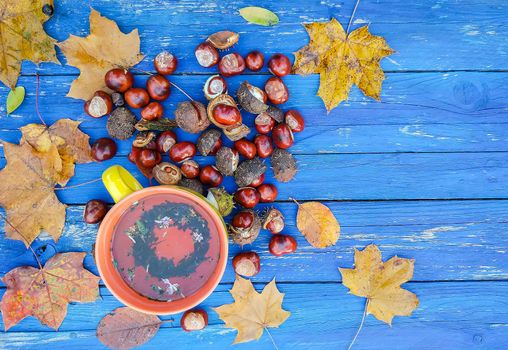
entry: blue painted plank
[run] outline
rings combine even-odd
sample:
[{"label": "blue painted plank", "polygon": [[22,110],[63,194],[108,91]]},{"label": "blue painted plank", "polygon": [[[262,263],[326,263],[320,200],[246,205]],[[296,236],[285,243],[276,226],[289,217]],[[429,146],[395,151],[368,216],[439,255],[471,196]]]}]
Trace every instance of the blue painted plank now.
[{"label": "blue painted plank", "polygon": [[[406,152],[508,151],[508,130],[505,126],[508,115],[508,73],[456,73],[452,74],[430,73],[412,73],[408,74],[390,74],[384,88],[383,102],[379,103],[361,97],[353,90],[351,102],[334,110],[327,116],[320,99],[309,92],[317,88],[317,77],[306,78],[294,77],[286,78],[292,97],[284,108],[296,108],[305,116],[307,127],[303,132],[295,135],[297,141],[292,150],[299,154],[329,153]],[[52,123],[63,116],[82,121],[82,129],[94,139],[106,136],[106,118],[94,119],[84,115],[82,101],[64,98],[73,76],[58,77],[41,77],[40,111],[47,123]],[[27,89],[27,96],[23,105],[11,116],[5,117],[4,105],[0,109],[0,139],[16,142],[21,134],[13,131],[30,122],[39,122],[35,109],[35,77],[22,77],[21,82]],[[172,79],[197,99],[203,101],[202,88],[207,76],[179,76]],[[230,90],[234,95],[240,82],[246,79],[257,85],[262,86],[267,77],[257,75],[229,78]],[[164,104],[167,116],[172,118],[177,104],[186,98],[175,89],[173,94]],[[119,154],[127,155],[130,147],[129,142],[121,142]],[[0,87],[0,101],[5,99],[8,91],[6,87]],[[179,132],[183,139],[195,140],[196,136]],[[253,115],[245,113],[246,122],[252,126]],[[138,85],[143,85],[146,77],[137,76]]]},{"label": "blue painted plank", "polygon": [[[246,246],[243,250],[257,251],[261,257],[261,273],[253,280],[267,282],[275,275],[279,281],[292,282],[328,282],[337,280],[336,271],[337,264],[353,265],[353,248],[361,248],[373,242],[378,244],[386,257],[396,254],[416,259],[414,279],[420,281],[449,280],[500,280],[508,278],[508,262],[506,258],[508,243],[508,201],[406,201],[402,202],[326,202],[342,225],[341,237],[336,245],[322,250],[311,247],[295,227],[296,204],[279,202],[276,206],[285,214],[287,227],[284,232],[296,238],[299,248],[295,253],[281,258],[272,256],[267,249],[271,234],[263,231],[253,245]],[[64,233],[57,244],[48,236],[35,242],[33,246],[44,262],[57,251],[80,251],[91,252],[98,227],[82,222],[82,206],[71,206],[67,212],[67,222]],[[32,255],[21,242],[0,238],[0,276],[19,265],[36,265]],[[222,282],[234,282],[234,273],[230,262]],[[92,256],[88,255],[85,261],[85,266],[98,274]],[[230,259],[243,249],[231,242],[229,255]]]},{"label": "blue painted plank", "polygon": [[[91,4],[105,15],[116,20],[125,32],[139,27],[143,53],[151,58],[162,49],[171,49],[181,61],[180,72],[201,72],[205,70],[198,66],[193,57],[193,49],[212,32],[227,29],[241,32],[241,42],[234,48],[243,54],[253,49],[261,49],[268,55],[277,52],[292,53],[307,43],[308,37],[301,23],[329,20],[334,15],[346,26],[349,19],[354,1],[341,2],[312,0],[292,3],[289,7],[285,2],[257,1],[257,5],[267,7],[279,14],[281,22],[277,27],[264,27],[249,25],[237,14],[240,8],[253,5],[251,0],[237,1],[225,4],[192,1],[162,2],[158,0],[149,0],[133,2],[129,0],[97,0]],[[473,1],[449,2],[444,3],[433,0],[420,0],[409,3],[399,0],[385,0],[362,3],[356,15],[353,28],[369,23],[372,33],[384,36],[397,53],[383,63],[384,69],[400,71],[408,70],[507,69],[507,44],[505,38],[508,33],[508,28],[502,24],[508,10],[505,2],[501,0],[490,1],[488,5]],[[65,40],[69,34],[83,36],[88,34],[88,13],[81,3],[70,0],[57,1],[55,15],[45,26],[50,34],[59,40]],[[43,64],[43,71],[52,74],[56,72],[76,72],[74,68]],[[23,66],[24,73],[32,73],[35,67],[30,63]],[[149,67],[147,62],[142,67]]]},{"label": "blue painted plank", "polygon": [[[508,283],[481,282],[477,283],[409,283],[403,286],[419,296],[420,306],[411,317],[395,318],[392,328],[368,315],[355,349],[380,349],[380,343],[383,349],[441,349],[460,350],[468,348],[487,349],[505,349],[508,345],[508,315],[504,312],[508,299]],[[285,296],[283,307],[293,313],[281,327],[269,330],[280,349],[346,349],[359,324],[365,300],[349,294],[343,286],[334,284],[278,284]],[[26,319],[9,331],[0,333],[0,340],[3,349],[27,349],[35,344],[60,349],[66,348],[79,349],[106,349],[95,337],[95,326],[106,313],[121,305],[105,289],[101,289],[102,299],[96,303],[71,305],[60,332],[54,332],[42,326],[35,319]],[[141,349],[165,349],[170,343],[172,348],[199,348],[222,349],[227,348],[242,349],[274,349],[266,333],[259,341],[230,346],[237,332],[225,328],[211,308],[232,301],[227,285],[219,287],[202,305],[209,313],[210,324],[205,331],[186,333],[178,328],[179,315],[173,318],[175,323],[165,323],[155,337]]]}]

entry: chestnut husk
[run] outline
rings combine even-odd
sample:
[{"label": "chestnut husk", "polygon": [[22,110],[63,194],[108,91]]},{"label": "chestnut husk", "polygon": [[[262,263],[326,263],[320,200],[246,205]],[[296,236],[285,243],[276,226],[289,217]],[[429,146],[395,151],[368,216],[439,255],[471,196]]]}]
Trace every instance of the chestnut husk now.
[{"label": "chestnut husk", "polygon": [[266,113],[277,122],[281,124],[284,120],[284,112],[279,108],[275,106],[269,106],[267,110],[263,113]]},{"label": "chestnut husk", "polygon": [[275,219],[281,221],[281,226],[282,226],[278,232],[277,233],[281,232],[285,225],[284,218],[282,214],[278,209],[274,208],[270,208],[263,213],[262,218],[262,228],[264,229],[268,229],[268,224]]},{"label": "chestnut husk", "polygon": [[233,199],[233,195],[229,194],[224,188],[220,188],[214,187],[216,188],[209,188],[207,198],[219,212],[223,217],[227,216],[231,213],[235,206],[234,200]]},{"label": "chestnut husk", "polygon": [[195,179],[182,178],[178,183],[178,186],[184,187],[193,191],[201,195],[205,194],[204,193],[204,189],[203,186],[199,180]]},{"label": "chestnut husk", "polygon": [[261,229],[261,221],[258,214],[254,211],[250,210],[244,210],[252,213],[254,219],[251,227],[247,228],[236,228],[229,224],[229,231],[232,237],[233,241],[241,246],[248,244],[253,243],[258,236]]},{"label": "chestnut husk", "polygon": [[198,133],[206,129],[210,125],[210,121],[208,118],[205,106],[201,103],[196,101],[185,101],[180,103],[174,113],[176,122],[179,127],[185,131],[191,133]]},{"label": "chestnut husk", "polygon": [[216,155],[216,166],[219,171],[225,176],[229,176],[233,175],[238,166],[239,160],[239,155],[237,151],[232,149],[228,147],[222,146],[218,151]]},{"label": "chestnut husk", "polygon": [[246,160],[240,163],[237,168],[234,174],[236,184],[241,188],[249,186],[250,184],[265,172],[267,168],[265,163],[258,157],[250,160]]},{"label": "chestnut husk", "polygon": [[219,140],[221,136],[221,132],[219,130],[215,129],[209,129],[202,133],[199,137],[197,141],[197,148],[201,155],[206,156],[208,155],[215,145],[218,140]]},{"label": "chestnut husk", "polygon": [[297,172],[297,164],[295,159],[291,153],[283,149],[275,149],[271,156],[271,163],[274,175],[277,180],[281,182],[288,182],[292,180]]},{"label": "chestnut husk", "polygon": [[226,129],[223,130],[225,135],[232,141],[236,141],[245,137],[249,134],[251,130],[248,126],[244,124],[239,124],[241,125],[236,126]]},{"label": "chestnut husk", "polygon": [[248,112],[255,114],[259,114],[267,110],[270,107],[261,100],[252,92],[254,89],[258,89],[262,95],[263,91],[262,90],[252,85],[245,80],[240,86],[237,92],[237,99],[242,108]]},{"label": "chestnut husk", "polygon": [[128,109],[124,107],[119,107],[112,111],[108,119],[106,127],[108,132],[111,137],[121,140],[125,140],[129,138],[134,134],[135,130],[135,125],[137,120],[135,115]]},{"label": "chestnut husk", "polygon": [[206,40],[208,42],[217,49],[222,50],[227,49],[231,47],[238,42],[239,38],[239,34],[235,32],[229,31],[220,31],[210,35]]},{"label": "chestnut husk", "polygon": [[182,177],[180,169],[175,165],[168,162],[163,162],[153,167],[152,173],[155,178],[160,184],[165,185],[176,185],[180,181]]},{"label": "chestnut husk", "polygon": [[142,148],[146,146],[152,141],[156,139],[156,135],[155,132],[149,131],[144,131],[138,133],[132,144],[135,147]]}]

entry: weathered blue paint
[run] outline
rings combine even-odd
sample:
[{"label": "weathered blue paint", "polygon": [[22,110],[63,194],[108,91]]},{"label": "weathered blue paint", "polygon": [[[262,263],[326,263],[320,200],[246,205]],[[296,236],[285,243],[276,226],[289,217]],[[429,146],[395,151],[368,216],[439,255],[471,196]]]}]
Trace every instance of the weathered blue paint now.
[{"label": "weathered blue paint", "polygon": [[[286,297],[284,305],[293,314],[285,324],[271,332],[280,349],[346,349],[360,321],[364,300],[347,294],[336,267],[351,267],[353,250],[374,242],[379,245],[385,257],[396,255],[416,259],[414,281],[405,287],[419,295],[421,305],[411,317],[395,319],[392,329],[369,316],[355,348],[359,349],[504,349],[508,347],[508,167],[508,27],[504,24],[508,15],[507,1],[382,0],[361,2],[352,27],[369,24],[372,33],[384,36],[397,53],[382,62],[386,75],[380,103],[363,96],[355,87],[348,101],[327,115],[319,98],[315,96],[319,77],[285,76],[292,98],[283,108],[298,108],[306,118],[307,126],[292,149],[301,169],[295,181],[279,185],[280,201],[275,205],[285,213],[288,225],[285,231],[298,239],[299,248],[295,254],[277,259],[267,252],[268,235],[264,233],[250,248],[261,253],[263,271],[253,279],[258,289],[275,276]],[[254,3],[242,0],[228,1],[93,0],[92,5],[104,15],[116,20],[124,31],[139,27],[145,59],[139,67],[151,71],[151,60],[162,48],[172,50],[181,62],[178,70],[171,80],[202,101],[201,87],[209,75],[217,71],[200,68],[193,59],[193,48],[214,30],[231,29],[242,33],[240,42],[233,50],[243,54],[252,49],[261,49],[268,56],[275,52],[292,53],[308,41],[302,22],[325,21],[334,15],[346,26],[355,1],[322,0],[279,2],[260,0],[255,3],[275,11],[282,21],[278,26],[266,28],[247,24],[235,11]],[[59,332],[54,332],[30,317],[0,336],[0,349],[25,349],[37,346],[59,349],[103,349],[102,345],[95,337],[95,326],[105,314],[120,305],[103,286],[97,303],[69,305],[68,315]],[[90,119],[83,113],[82,102],[64,97],[78,70],[65,65],[41,64],[40,110],[48,124],[65,117],[83,121],[82,128],[93,140],[107,135],[104,119]],[[175,348],[196,349],[228,349],[236,332],[225,329],[211,308],[232,301],[227,291],[235,279],[230,263],[219,289],[202,305],[210,312],[210,325],[204,332],[184,333],[178,327],[179,315],[165,325],[145,349]],[[43,235],[33,245],[44,262],[57,251],[91,251],[97,227],[84,224],[81,217],[84,202],[92,198],[111,200],[102,187],[96,184],[57,192],[60,199],[69,206],[65,231],[58,244]],[[342,232],[338,245],[322,251],[312,248],[295,228],[296,205],[287,200],[291,197],[301,200],[324,200],[341,222]],[[27,88],[26,102],[8,118],[0,105],[0,139],[15,143],[20,138],[19,127],[39,120],[35,113],[35,65],[25,62],[19,84]],[[56,0],[56,14],[46,25],[47,31],[60,41],[70,34],[86,35],[88,31],[88,8],[78,1]],[[20,242],[1,238],[0,243],[0,276],[17,266],[34,265],[34,259]],[[119,156],[108,162],[78,166],[69,186],[98,178],[105,167],[118,162],[134,172],[136,168],[126,160],[130,142],[119,143]],[[259,74],[248,73],[227,80],[233,92],[244,79],[261,86],[269,76],[265,69]],[[274,349],[266,334],[260,341],[236,346],[240,349]],[[176,90],[164,105],[168,117],[185,97]],[[85,258],[85,266],[97,274],[91,254]],[[177,131],[180,139],[195,140],[196,136]],[[4,101],[8,90],[0,85],[0,101]],[[138,73],[137,84],[143,84],[147,76]],[[0,168],[6,163],[0,150]],[[241,248],[231,245],[232,256]],[[0,296],[6,289],[0,282]],[[204,163],[214,160],[199,158]]]}]

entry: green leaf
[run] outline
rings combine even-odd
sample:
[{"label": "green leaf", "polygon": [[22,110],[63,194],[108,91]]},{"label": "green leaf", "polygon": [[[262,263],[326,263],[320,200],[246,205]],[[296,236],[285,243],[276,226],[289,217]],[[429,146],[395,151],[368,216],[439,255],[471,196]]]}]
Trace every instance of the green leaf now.
[{"label": "green leaf", "polygon": [[240,14],[244,19],[250,23],[256,24],[264,26],[270,26],[278,24],[279,20],[277,15],[271,11],[260,7],[250,6],[252,7],[246,7],[239,10]]},{"label": "green leaf", "polygon": [[7,114],[9,114],[16,110],[22,103],[24,101],[25,93],[25,88],[22,86],[18,86],[14,89],[10,91],[7,97],[7,103],[6,101],[7,110]]}]

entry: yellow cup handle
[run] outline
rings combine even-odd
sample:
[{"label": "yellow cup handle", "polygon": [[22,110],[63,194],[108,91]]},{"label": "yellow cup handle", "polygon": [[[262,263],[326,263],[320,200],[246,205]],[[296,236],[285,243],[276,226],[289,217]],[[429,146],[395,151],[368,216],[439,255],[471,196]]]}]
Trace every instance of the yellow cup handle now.
[{"label": "yellow cup handle", "polygon": [[134,192],[143,188],[141,184],[134,178],[130,172],[123,167],[119,165],[114,165],[105,170],[102,175],[102,180],[107,190],[113,199],[115,203],[117,203],[128,195]]}]

